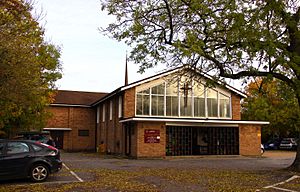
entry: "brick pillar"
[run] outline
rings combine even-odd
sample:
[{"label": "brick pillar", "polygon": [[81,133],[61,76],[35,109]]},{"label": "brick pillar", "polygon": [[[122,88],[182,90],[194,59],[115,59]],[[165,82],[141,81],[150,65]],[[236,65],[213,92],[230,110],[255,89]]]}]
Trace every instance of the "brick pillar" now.
[{"label": "brick pillar", "polygon": [[241,120],[241,102],[240,104],[241,99],[240,97],[234,94],[231,95],[232,111],[232,120]]}]

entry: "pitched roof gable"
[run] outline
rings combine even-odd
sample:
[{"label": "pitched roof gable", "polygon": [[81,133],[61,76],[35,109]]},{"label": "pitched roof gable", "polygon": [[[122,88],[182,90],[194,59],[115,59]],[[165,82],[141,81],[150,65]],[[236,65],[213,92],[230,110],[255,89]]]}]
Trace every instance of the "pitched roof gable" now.
[{"label": "pitched roof gable", "polygon": [[[212,76],[211,76],[196,69],[196,70],[185,66],[181,66],[173,69],[168,70],[155,75],[151,76],[147,78],[142,79],[129,84],[118,88],[112,92],[108,94],[104,97],[92,104],[93,106],[111,97],[121,91],[124,91],[133,87],[155,80],[166,76],[180,71],[184,69],[187,69],[194,70],[200,75],[208,79],[215,81]],[[231,86],[220,81],[218,81],[216,82],[220,85],[222,85],[229,90],[242,97],[247,97],[247,95],[243,92]]]}]

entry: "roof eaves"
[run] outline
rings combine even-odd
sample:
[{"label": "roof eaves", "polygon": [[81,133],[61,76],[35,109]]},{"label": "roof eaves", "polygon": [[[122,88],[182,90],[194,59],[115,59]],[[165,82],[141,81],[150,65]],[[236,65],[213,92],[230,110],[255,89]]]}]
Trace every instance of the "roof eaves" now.
[{"label": "roof eaves", "polygon": [[69,104],[57,103],[53,103],[49,105],[51,106],[66,107],[83,107],[87,108],[92,107],[91,105],[87,105],[75,104]]},{"label": "roof eaves", "polygon": [[97,101],[91,104],[91,106],[95,106],[104,101],[110,98],[120,92],[122,87],[118,88],[112,92],[103,97]]}]

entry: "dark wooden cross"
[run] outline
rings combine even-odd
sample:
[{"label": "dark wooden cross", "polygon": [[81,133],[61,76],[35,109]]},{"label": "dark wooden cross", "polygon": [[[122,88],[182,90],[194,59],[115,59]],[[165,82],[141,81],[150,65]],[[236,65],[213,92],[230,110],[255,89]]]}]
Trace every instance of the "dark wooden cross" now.
[{"label": "dark wooden cross", "polygon": [[191,88],[193,87],[189,87],[188,83],[184,83],[183,87],[181,89],[183,90],[184,96],[184,107],[187,107],[188,97],[188,91],[193,89]]}]

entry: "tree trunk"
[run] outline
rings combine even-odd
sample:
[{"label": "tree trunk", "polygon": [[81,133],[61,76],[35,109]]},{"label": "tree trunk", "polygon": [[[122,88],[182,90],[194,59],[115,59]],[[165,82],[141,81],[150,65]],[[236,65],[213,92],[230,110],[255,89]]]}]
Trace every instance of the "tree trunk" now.
[{"label": "tree trunk", "polygon": [[[290,167],[289,168],[295,171],[300,172],[300,131],[298,126],[298,134],[297,149],[296,156],[294,161]],[[299,109],[300,109],[300,95],[297,94],[297,97]]]},{"label": "tree trunk", "polygon": [[298,137],[298,142],[296,143],[298,143],[296,156],[294,161],[290,167],[290,169],[294,170],[295,171],[300,172],[300,140]]}]

